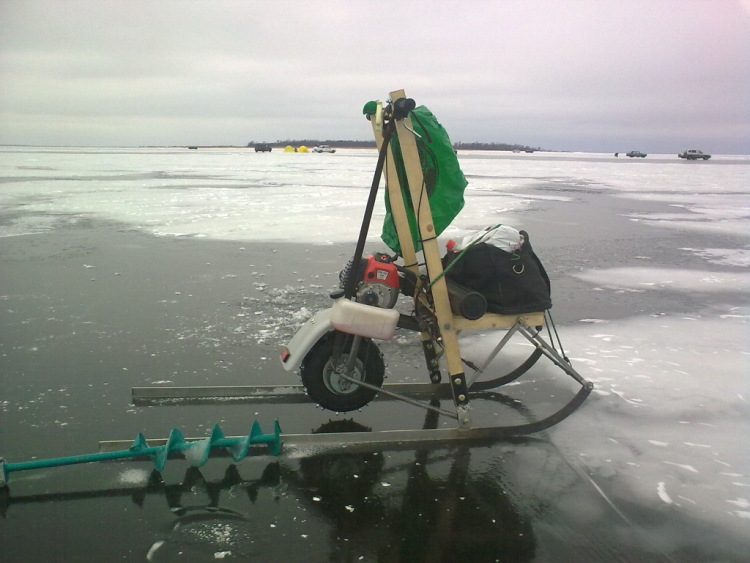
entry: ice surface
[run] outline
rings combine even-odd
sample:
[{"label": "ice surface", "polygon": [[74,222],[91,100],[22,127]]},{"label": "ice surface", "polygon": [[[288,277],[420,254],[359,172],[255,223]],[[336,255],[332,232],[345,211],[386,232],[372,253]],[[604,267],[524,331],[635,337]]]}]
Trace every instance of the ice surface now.
[{"label": "ice surface", "polygon": [[746,273],[718,272],[707,270],[691,270],[644,268],[611,268],[604,270],[590,270],[580,273],[576,277],[594,284],[622,290],[647,291],[654,291],[662,289],[707,292],[732,291],[750,291],[750,272]]},{"label": "ice surface", "polygon": [[[468,183],[465,209],[441,238],[462,236],[496,222],[497,216],[551,203],[564,204],[580,194],[598,193],[671,205],[673,212],[626,214],[626,219],[674,231],[724,234],[742,246],[678,249],[702,260],[703,268],[627,267],[583,268],[574,276],[593,291],[605,289],[623,293],[680,293],[693,296],[728,294],[726,304],[705,308],[687,307],[684,313],[648,314],[610,322],[585,313],[577,324],[564,327],[564,340],[574,365],[596,384],[596,390],[581,410],[551,432],[562,451],[619,500],[669,508],[728,529],[746,530],[750,513],[750,451],[745,443],[750,432],[750,310],[730,297],[750,290],[750,156],[716,156],[709,162],[684,162],[671,155],[652,155],[640,162],[604,155],[538,153],[513,157],[479,151],[459,155]],[[0,205],[7,212],[18,211],[14,219],[0,226],[0,236],[15,237],[87,221],[89,217],[113,221],[160,236],[325,245],[355,240],[376,157],[375,150],[339,150],[336,154],[256,153],[246,149],[39,149],[4,147],[0,149]],[[260,342],[277,340],[283,334],[281,317],[297,326],[314,312],[303,303],[295,302],[267,320],[264,329],[253,336]],[[310,288],[272,287],[258,281],[258,288],[281,304]],[[377,204],[370,238],[377,241],[383,214],[382,198]],[[143,474],[122,473],[124,482],[142,481]],[[253,301],[246,302],[242,314],[253,315]],[[192,338],[190,328],[178,338]],[[0,411],[13,408],[0,401]]]},{"label": "ice surface", "polygon": [[[0,237],[54,229],[57,221],[76,221],[90,215],[121,222],[163,236],[189,236],[248,241],[288,241],[322,245],[351,240],[358,234],[362,210],[372,178],[377,153],[373,150],[340,150],[334,155],[306,153],[254,153],[247,149],[209,149],[189,152],[182,149],[20,149],[0,147],[0,203],[6,210],[23,207],[24,216],[0,229]],[[565,196],[523,192],[523,187],[563,186],[567,189],[610,193],[617,196],[672,203],[681,210],[672,215],[659,214],[631,216],[633,220],[657,222],[667,227],[746,232],[750,207],[747,196],[749,157],[718,157],[706,163],[685,162],[666,155],[637,163],[604,155],[583,155],[575,153],[542,153],[502,160],[493,152],[473,151],[460,161],[469,182],[465,208],[445,235],[454,237],[497,222],[497,216],[546,200],[565,201]],[[372,225],[380,226],[384,212],[381,190]],[[372,227],[371,239],[379,237],[379,227]]]},{"label": "ice surface", "polygon": [[732,529],[742,530],[743,510],[727,506],[733,500],[746,498],[750,480],[750,456],[743,442],[750,431],[750,351],[747,346],[749,309],[726,314],[682,316],[660,315],[565,329],[565,346],[571,351],[571,361],[597,386],[588,403],[553,433],[594,477],[606,483],[616,477],[627,492],[617,491],[624,499],[631,495],[646,506],[664,503],[680,507],[697,518]]},{"label": "ice surface", "polygon": [[130,468],[122,471],[119,476],[119,482],[132,485],[144,485],[147,483],[150,473],[147,469],[138,469]]}]

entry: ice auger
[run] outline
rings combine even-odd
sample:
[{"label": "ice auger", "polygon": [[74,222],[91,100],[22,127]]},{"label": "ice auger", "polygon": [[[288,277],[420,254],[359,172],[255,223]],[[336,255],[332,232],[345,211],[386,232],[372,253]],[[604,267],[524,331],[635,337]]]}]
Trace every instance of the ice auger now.
[{"label": "ice auger", "polygon": [[204,439],[186,439],[178,428],[173,428],[166,440],[152,441],[160,445],[149,445],[143,434],[139,433],[130,447],[124,450],[102,451],[96,453],[12,463],[0,458],[0,487],[7,484],[10,473],[20,471],[94,462],[133,459],[151,459],[156,470],[161,472],[171,456],[180,454],[194,467],[200,467],[205,464],[212,450],[224,449],[237,462],[245,458],[254,446],[265,444],[272,455],[278,456],[281,452],[281,431],[278,421],[274,421],[274,433],[264,435],[258,422],[254,421],[248,434],[242,437],[226,437],[218,424],[214,426],[210,436]]}]

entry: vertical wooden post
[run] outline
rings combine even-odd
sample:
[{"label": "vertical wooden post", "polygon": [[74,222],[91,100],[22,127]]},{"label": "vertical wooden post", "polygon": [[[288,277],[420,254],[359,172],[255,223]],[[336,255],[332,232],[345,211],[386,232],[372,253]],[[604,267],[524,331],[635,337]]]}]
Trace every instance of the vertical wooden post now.
[{"label": "vertical wooden post", "polygon": [[[417,221],[429,281],[434,281],[443,269],[427,191],[423,177],[421,164],[411,118],[407,116],[396,121],[396,129],[412,202]],[[461,428],[470,426],[468,390],[464,373],[445,277],[441,277],[432,286],[431,290],[438,329],[442,338],[445,359]],[[407,224],[408,240],[401,239],[402,231],[397,230],[402,250],[408,247],[413,250],[414,245]],[[406,97],[404,90],[397,90],[390,93],[392,102]],[[402,199],[399,186],[398,190],[398,198]],[[389,191],[392,197],[396,195]]]},{"label": "vertical wooden post", "polygon": [[[405,267],[415,274],[419,279],[420,273],[417,255],[408,219],[401,185],[398,176],[392,148],[389,145],[385,169],[386,187],[391,208],[391,214],[399,241],[402,256],[405,263]],[[441,380],[441,376],[437,351],[430,332],[420,332],[420,337],[427,367],[430,373],[430,380],[436,383]],[[379,151],[383,142],[382,124],[378,118],[382,118],[382,102],[377,102],[377,109],[375,119],[371,118],[373,131]]]}]

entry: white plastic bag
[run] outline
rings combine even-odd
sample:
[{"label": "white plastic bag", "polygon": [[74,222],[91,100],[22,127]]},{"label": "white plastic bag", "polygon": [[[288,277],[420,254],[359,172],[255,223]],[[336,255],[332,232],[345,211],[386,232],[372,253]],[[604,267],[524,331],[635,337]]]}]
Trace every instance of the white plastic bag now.
[{"label": "white plastic bag", "polygon": [[458,241],[449,240],[446,246],[449,251],[455,252],[459,252],[471,245],[478,244],[483,242],[500,249],[506,252],[511,253],[519,249],[523,242],[523,238],[519,231],[509,226],[503,225],[499,225],[495,227],[489,227],[470,236],[464,238]]}]

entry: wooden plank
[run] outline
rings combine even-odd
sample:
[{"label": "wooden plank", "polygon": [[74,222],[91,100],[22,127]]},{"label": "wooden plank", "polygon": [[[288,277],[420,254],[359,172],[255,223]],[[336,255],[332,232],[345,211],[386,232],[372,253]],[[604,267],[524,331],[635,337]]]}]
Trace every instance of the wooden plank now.
[{"label": "wooden plank", "polygon": [[[443,270],[428,196],[424,180],[411,118],[408,116],[396,122],[396,130],[403,159],[412,202],[416,207],[415,211],[421,236],[423,238],[422,247],[429,278],[434,280]],[[463,368],[450,305],[445,277],[441,277],[431,288],[438,325],[443,339],[443,346],[449,375],[463,374]],[[404,90],[397,90],[390,93],[392,101],[406,97]]]},{"label": "wooden plank", "polygon": [[[471,422],[468,393],[457,335],[453,322],[453,314],[450,304],[445,276],[437,278],[443,270],[427,189],[425,184],[413,124],[408,114],[404,118],[395,121],[397,135],[406,173],[412,203],[416,216],[425,264],[430,281],[436,280],[430,289],[438,327],[442,340],[442,345],[460,426],[465,428],[470,426]],[[395,103],[397,99],[406,98],[404,90],[398,90],[390,93],[391,100]]]},{"label": "wooden plank", "polygon": [[520,315],[503,315],[488,313],[479,319],[475,320],[471,320],[458,316],[454,316],[454,325],[456,330],[508,329],[518,322],[530,327],[544,326],[544,312],[537,312],[535,313],[527,313]]}]

